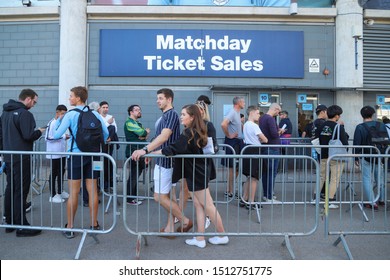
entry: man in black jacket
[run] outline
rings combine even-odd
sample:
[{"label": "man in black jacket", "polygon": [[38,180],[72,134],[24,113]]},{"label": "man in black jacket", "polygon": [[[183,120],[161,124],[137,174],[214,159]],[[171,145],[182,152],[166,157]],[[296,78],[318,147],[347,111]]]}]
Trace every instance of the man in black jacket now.
[{"label": "man in black jacket", "polygon": [[[364,204],[365,207],[371,209],[378,210],[378,204],[382,206],[385,205],[385,193],[384,170],[383,163],[373,158],[366,157],[364,158],[355,158],[355,164],[361,166],[362,174],[362,186],[365,197],[368,202]],[[353,139],[353,146],[363,146],[372,145],[372,140],[370,140],[370,128],[378,126],[378,130],[382,132],[383,135],[387,135],[387,131],[384,124],[373,119],[373,115],[375,114],[375,109],[370,106],[364,106],[360,112],[364,122],[356,126]],[[374,149],[356,148],[354,152],[357,154],[375,154]],[[378,196],[377,198],[373,191],[373,181],[375,181],[378,188]]]},{"label": "man in black jacket", "polygon": [[[17,101],[10,99],[9,102],[3,105],[3,112],[1,116],[0,143],[0,150],[17,151],[32,151],[34,141],[40,138],[46,128],[35,129],[36,125],[34,117],[29,110],[37,103],[38,97],[37,93],[30,89],[23,89],[19,95],[19,100]],[[30,190],[31,176],[31,155],[4,154],[4,160],[6,164],[7,172],[7,185],[5,193],[5,200],[4,204],[5,210],[5,216],[7,224],[28,226],[29,224],[26,218],[26,202],[27,196]],[[42,230],[28,229],[17,229],[16,236],[20,237],[33,236],[40,234]],[[6,228],[7,233],[13,232],[16,228]]]}]

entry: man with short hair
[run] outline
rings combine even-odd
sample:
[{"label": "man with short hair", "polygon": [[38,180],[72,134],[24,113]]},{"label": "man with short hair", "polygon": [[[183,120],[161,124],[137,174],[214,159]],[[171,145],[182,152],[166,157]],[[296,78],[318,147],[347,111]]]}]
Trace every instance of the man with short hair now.
[{"label": "man with short hair", "polygon": [[[278,171],[279,159],[272,157],[275,155],[280,155],[280,147],[263,147],[262,150],[262,154],[269,155],[268,159],[263,161],[263,174],[262,178],[263,192],[263,199],[267,202],[271,202],[276,203],[281,202],[276,200],[276,196],[274,196],[274,185],[276,176]],[[267,145],[280,145],[280,136],[281,130],[278,128],[275,117],[278,115],[281,110],[280,105],[276,103],[272,103],[269,108],[266,114],[263,115],[259,120],[259,126],[261,130],[265,136],[268,140]]]},{"label": "man with short hair", "polygon": [[[233,107],[224,118],[221,124],[222,131],[225,135],[224,143],[232,147],[237,155],[240,154],[243,144],[242,124],[240,115],[240,111],[245,108],[245,98],[237,96],[233,98]],[[234,174],[237,170],[237,166],[233,166],[233,159],[228,159],[221,162],[229,169],[229,175],[227,189],[224,196],[230,197],[234,197],[233,188],[233,182]],[[226,155],[233,154],[234,152],[230,149],[226,149]],[[238,199],[239,195],[237,192],[236,196]]]},{"label": "man with short hair", "polygon": [[[108,114],[109,110],[109,105],[107,101],[101,101],[99,105],[99,109],[98,111],[102,117],[104,121],[109,133],[109,137],[108,137],[110,141],[118,141],[117,130],[117,125],[115,119],[112,115]],[[104,179],[103,177],[104,191],[106,192],[110,192],[113,185],[113,177],[117,175],[112,173],[113,167],[111,162],[108,158],[104,158]],[[107,144],[103,148],[103,152],[111,155],[113,154],[114,146]]]},{"label": "man with short hair", "polygon": [[[343,111],[341,107],[337,105],[333,105],[327,108],[327,114],[328,120],[323,123],[319,130],[316,131],[315,138],[319,137],[320,145],[329,146],[329,141],[333,138],[333,133],[337,127],[337,125],[340,125],[339,135],[335,131],[335,139],[339,138],[343,145],[348,146],[348,137],[345,131],[344,126],[341,122],[340,118]],[[339,207],[335,202],[337,197],[335,197],[340,180],[341,176],[344,166],[344,162],[337,160],[331,160],[329,164],[330,168],[329,189],[329,209],[336,209]],[[329,155],[329,148],[325,147],[321,149],[320,172],[320,187],[322,191],[326,178],[326,170],[327,162]],[[314,192],[313,200],[317,199],[316,198],[316,194]]]},{"label": "man with short hair", "polygon": [[[65,173],[66,157],[65,155],[49,154],[45,157],[50,160],[51,172],[49,177],[50,189],[50,193],[49,202],[54,203],[61,203],[65,201],[70,195],[65,191],[63,191],[63,177]],[[69,135],[65,134],[59,139],[54,139],[53,136],[56,126],[56,121],[64,116],[67,111],[67,107],[61,104],[56,107],[56,113],[54,118],[48,122],[45,139],[46,141],[46,152],[66,152],[66,140],[69,139]],[[55,187],[55,183],[57,179],[57,193]]]},{"label": "man with short hair", "polygon": [[[85,179],[87,189],[89,197],[90,218],[91,222],[90,229],[95,230],[99,230],[100,228],[97,218],[98,212],[98,203],[97,180],[99,176],[99,172],[93,169],[93,161],[99,161],[99,157],[85,156],[77,156],[73,155],[68,158],[67,167],[68,165],[68,183],[70,195],[67,204],[67,223],[64,228],[72,229],[74,225],[74,221],[78,206],[78,200],[82,179]],[[71,137],[68,142],[68,151],[78,153],[82,152],[77,145],[76,137],[78,129],[78,121],[81,114],[75,110],[71,110],[57,121],[58,125],[52,138],[57,139],[61,138],[68,128],[71,132]],[[77,109],[86,111],[85,105],[88,98],[88,90],[82,86],[78,86],[71,89],[70,92],[69,102],[71,106],[75,106]],[[91,112],[98,118],[101,123],[104,141],[106,141],[108,137],[108,130],[103,119],[99,113],[95,111]],[[74,238],[74,231],[63,231],[64,236],[69,239]]]},{"label": "man with short hair", "polygon": [[[154,170],[154,198],[168,213],[168,221],[166,226],[160,229],[160,232],[173,232],[174,217],[178,218],[182,225],[178,230],[187,232],[193,227],[193,222],[183,214],[175,199],[171,199],[170,193],[172,186],[172,179],[173,167],[171,158],[163,157],[156,158],[156,164]],[[163,88],[157,91],[157,105],[163,113],[162,117],[156,122],[156,135],[153,141],[141,149],[134,151],[132,155],[132,160],[140,160],[141,157],[148,153],[157,149],[161,149],[176,141],[180,135],[180,124],[178,114],[174,111],[173,104],[174,94],[172,90],[168,88]]]},{"label": "man with short hair", "polygon": [[[142,113],[140,105],[132,105],[128,107],[128,117],[124,125],[124,131],[127,142],[146,142],[150,132],[150,128],[143,128],[142,124],[137,120],[142,117]],[[145,158],[142,157],[138,162],[131,159],[130,168],[130,172],[129,177],[127,181],[127,196],[137,196],[137,182],[140,175],[145,167]],[[126,145],[126,149],[125,153],[127,158],[129,158],[135,150],[143,147],[145,145],[134,144]],[[134,198],[127,198],[127,204],[132,205],[139,205],[143,203]]]},{"label": "man with short hair", "polygon": [[[0,150],[19,151],[33,151],[33,147],[34,141],[38,140],[46,128],[35,129],[36,123],[33,115],[29,110],[37,104],[38,98],[38,94],[31,89],[23,89],[19,95],[18,101],[11,99],[7,103],[3,105],[3,112],[1,116],[0,126]],[[4,154],[4,160],[6,164],[7,172],[7,184],[5,192],[4,207],[4,212],[6,223],[12,225],[22,225],[26,226],[30,225],[26,217],[26,200],[30,190],[31,178],[31,155],[22,155]],[[36,236],[40,234],[42,230],[30,229],[16,229],[16,237]],[[15,228],[6,228],[6,233],[14,232]]]},{"label": "man with short hair", "polygon": [[[364,194],[368,203],[363,205],[367,208],[378,210],[378,205],[385,205],[384,170],[382,161],[371,158],[355,158],[355,163],[358,167],[360,164],[362,171],[362,183]],[[370,139],[369,128],[379,126],[380,131],[387,133],[386,126],[382,123],[374,120],[373,117],[375,110],[372,106],[365,106],[361,109],[360,113],[363,119],[363,123],[357,125],[354,132],[353,143],[354,146],[363,146],[372,145]],[[372,149],[355,148],[354,154],[372,154]],[[379,196],[378,203],[376,203],[373,188],[372,179],[377,183]],[[380,180],[378,183],[378,175]],[[371,177],[374,173],[374,178]]]}]

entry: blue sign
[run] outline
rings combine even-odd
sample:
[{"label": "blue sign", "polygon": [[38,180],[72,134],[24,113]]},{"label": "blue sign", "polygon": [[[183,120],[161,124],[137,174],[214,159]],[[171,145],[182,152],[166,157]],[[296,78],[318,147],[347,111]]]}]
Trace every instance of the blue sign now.
[{"label": "blue sign", "polygon": [[190,76],[213,77],[257,77],[280,78],[304,78],[304,40],[302,31],[270,31],[224,30],[158,30],[140,29],[136,30],[120,29],[102,29],[100,33],[100,76],[143,76],[147,77],[160,76],[186,77]]},{"label": "blue sign", "polygon": [[298,104],[299,103],[306,103],[307,97],[307,95],[305,94],[299,94],[297,97]]},{"label": "blue sign", "polygon": [[377,105],[382,105],[386,103],[385,100],[385,96],[379,96],[378,94],[377,99]]},{"label": "blue sign", "polygon": [[262,103],[268,103],[269,98],[267,93],[262,93],[260,94],[259,95],[259,102]]},{"label": "blue sign", "polygon": [[305,111],[313,111],[313,104],[309,103],[304,103],[306,104],[302,104],[302,110]]}]

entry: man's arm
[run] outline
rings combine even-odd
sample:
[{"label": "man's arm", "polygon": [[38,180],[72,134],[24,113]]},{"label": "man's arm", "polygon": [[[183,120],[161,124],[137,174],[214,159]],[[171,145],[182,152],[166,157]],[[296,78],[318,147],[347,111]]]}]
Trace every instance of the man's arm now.
[{"label": "man's arm", "polygon": [[[171,129],[167,128],[164,128],[161,132],[161,134],[156,137],[153,141],[146,146],[146,147],[149,153],[150,152],[158,148],[163,144],[168,141],[169,138],[172,134],[173,133]],[[146,151],[142,149],[138,149],[140,150],[135,150],[131,156],[133,160],[139,160],[140,157],[146,154]]]},{"label": "man's arm", "polygon": [[237,137],[238,135],[238,133],[237,132],[232,134],[230,134],[228,130],[228,127],[230,120],[226,118],[222,121],[221,126],[222,130],[226,137],[232,139]]}]

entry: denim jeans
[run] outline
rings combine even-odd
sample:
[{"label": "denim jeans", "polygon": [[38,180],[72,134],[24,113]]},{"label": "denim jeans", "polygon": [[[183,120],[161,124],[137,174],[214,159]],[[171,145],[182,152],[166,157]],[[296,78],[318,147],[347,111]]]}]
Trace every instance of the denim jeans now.
[{"label": "denim jeans", "polygon": [[[363,160],[361,160],[362,175],[362,179],[364,195],[367,201],[369,201],[373,203],[379,199],[379,201],[384,201],[385,198],[384,193],[384,173],[383,164],[374,160],[370,161]],[[376,182],[379,197],[375,197],[373,190],[373,182]],[[378,175],[379,177],[379,184],[378,181]],[[379,170],[379,175],[378,173]]]},{"label": "denim jeans", "polygon": [[268,158],[263,160],[263,172],[262,176],[263,194],[266,198],[271,199],[273,198],[274,182],[277,174],[279,162],[278,158],[276,159],[271,156],[274,155],[280,155],[280,149],[278,148],[263,148],[262,150],[262,154],[271,155]]}]

